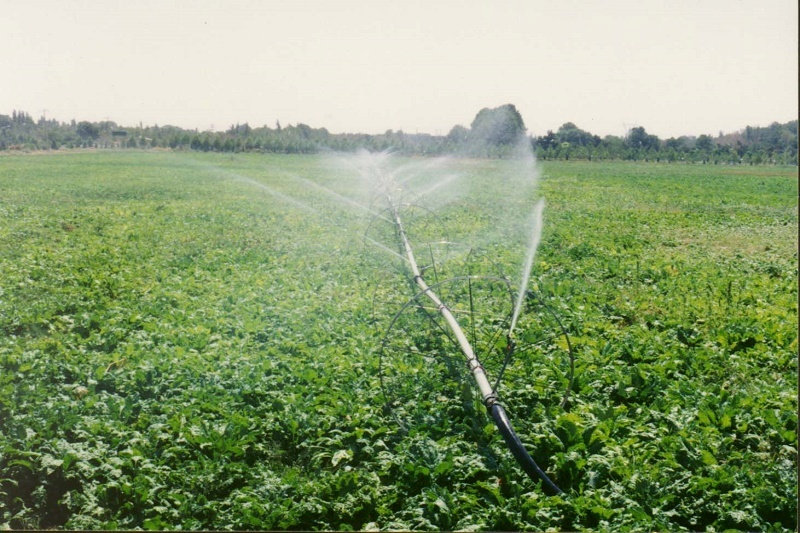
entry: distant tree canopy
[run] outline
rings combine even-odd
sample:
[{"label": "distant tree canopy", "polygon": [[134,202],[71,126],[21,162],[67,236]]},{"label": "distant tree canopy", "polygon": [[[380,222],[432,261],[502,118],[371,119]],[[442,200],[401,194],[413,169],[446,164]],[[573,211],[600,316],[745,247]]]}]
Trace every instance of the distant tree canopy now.
[{"label": "distant tree canopy", "polygon": [[452,143],[465,143],[469,138],[470,130],[461,125],[455,125],[450,131],[447,136],[447,140]]},{"label": "distant tree canopy", "polygon": [[548,131],[546,135],[530,138],[538,159],[631,160],[721,164],[797,164],[797,120],[783,124],[774,123],[767,127],[749,127],[732,134],[720,134],[715,138],[709,135],[685,136],[663,140],[649,133],[642,126],[631,128],[625,137],[609,136],[602,138],[580,129],[571,122],[565,123],[556,132]]},{"label": "distant tree canopy", "polygon": [[148,126],[122,127],[111,121],[91,122],[61,122],[43,117],[36,121],[26,112],[15,110],[9,115],[0,114],[0,150],[70,149],[83,147],[124,149],[128,148],[145,149],[158,147],[167,149],[230,152],[313,153],[323,150],[352,151],[364,148],[377,151],[390,150],[405,154],[424,155],[454,154],[471,157],[512,157],[519,141],[527,141],[540,159],[631,160],[716,164],[797,164],[798,120],[759,127],[748,126],[737,132],[717,135],[684,136],[662,140],[640,126],[632,128],[624,137],[608,136],[601,138],[569,122],[543,136],[526,136],[526,128],[521,115],[512,103],[493,108],[484,108],[477,113],[469,128],[456,124],[446,135],[412,134],[390,130],[382,134],[330,134],[327,129],[301,124],[282,126],[276,120],[275,127],[251,127],[248,123],[231,125],[227,130],[218,132],[189,130],[174,126]]},{"label": "distant tree canopy", "polygon": [[77,124],[76,130],[79,137],[86,140],[96,140],[100,134],[100,130],[99,126],[86,121],[82,121]]},{"label": "distant tree canopy", "polygon": [[581,129],[571,122],[569,122],[562,125],[558,130],[557,135],[560,142],[567,142],[571,145],[580,146],[595,146],[602,141],[599,137]]},{"label": "distant tree canopy", "polygon": [[526,129],[522,117],[513,104],[507,104],[493,109],[485,108],[481,109],[471,123],[470,140],[474,143],[483,143],[493,146],[513,145],[518,142],[525,133]]},{"label": "distant tree canopy", "polygon": [[459,125],[454,126],[443,140],[442,149],[446,152],[469,156],[484,157],[505,157],[512,154],[515,146],[525,139],[526,128],[521,115],[513,104],[507,104],[494,108],[483,108],[476,115],[469,128]]},{"label": "distant tree canopy", "polygon": [[647,134],[644,127],[635,127],[630,130],[627,139],[627,143],[630,148],[646,150],[657,149],[659,146],[660,142],[657,136],[653,135]]}]

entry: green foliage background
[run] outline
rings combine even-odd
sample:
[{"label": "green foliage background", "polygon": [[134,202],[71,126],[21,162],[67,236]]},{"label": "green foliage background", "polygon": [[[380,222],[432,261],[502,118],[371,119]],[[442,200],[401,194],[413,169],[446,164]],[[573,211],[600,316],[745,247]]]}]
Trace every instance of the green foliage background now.
[{"label": "green foliage background", "polygon": [[[469,128],[459,125],[453,126],[446,136],[388,130],[382,134],[331,133],[324,127],[315,128],[303,123],[272,128],[267,125],[252,127],[247,123],[233,124],[225,131],[196,131],[169,125],[137,126],[121,125],[109,120],[95,123],[73,120],[69,123],[43,117],[36,120],[27,112],[14,110],[10,115],[0,114],[0,151],[20,151],[86,148],[151,148],[232,153],[249,152],[299,154],[312,154],[331,151],[352,152],[365,148],[375,151],[391,150],[406,155],[434,155],[457,154],[463,156],[502,158],[513,156],[515,140],[526,133],[524,122],[513,104],[506,104],[492,109],[484,108],[477,113]],[[774,122],[768,126],[747,126],[739,131],[716,135],[684,135],[662,140],[640,126],[632,128],[623,136],[608,135],[602,138],[580,128],[571,122],[564,123],[557,131],[548,131],[546,135],[528,137],[530,147],[541,160],[642,161],[736,165],[797,165],[798,120],[782,123]]]},{"label": "green foliage background", "polygon": [[[388,272],[361,239],[366,218],[297,178],[355,195],[350,175],[323,157],[120,152],[0,156],[0,526],[129,529],[337,529],[792,530],[797,522],[797,167],[723,167],[629,163],[545,162],[540,190],[547,200],[545,229],[532,283],[565,320],[578,354],[576,380],[568,410],[531,375],[530,388],[504,391],[504,401],[524,443],[567,495],[549,498],[518,469],[482,410],[444,393],[428,424],[402,435],[383,411],[376,368],[375,344],[407,290],[398,276],[396,307],[375,308],[372,296]],[[475,185],[473,197],[441,208],[441,218],[459,228],[483,226],[497,212],[502,176],[514,161],[451,161]],[[509,275],[517,275],[519,258],[497,247],[497,261]]]}]

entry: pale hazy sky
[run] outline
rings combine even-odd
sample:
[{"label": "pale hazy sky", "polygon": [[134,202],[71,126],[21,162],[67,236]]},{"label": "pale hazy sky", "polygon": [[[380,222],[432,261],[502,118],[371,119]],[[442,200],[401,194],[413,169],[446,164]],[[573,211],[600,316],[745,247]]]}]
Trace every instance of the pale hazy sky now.
[{"label": "pale hazy sky", "polygon": [[121,125],[152,124],[222,130],[237,122],[255,126],[304,123],[338,132],[381,133],[388,129],[445,135],[456,123],[468,126],[480,108],[515,103],[531,134],[540,135],[569,121],[597,135],[621,135],[635,125],[661,137],[737,131],[747,125],[766,125],[798,118],[798,0],[492,0],[236,0],[0,0],[0,115],[16,110],[60,120],[113,120]]}]

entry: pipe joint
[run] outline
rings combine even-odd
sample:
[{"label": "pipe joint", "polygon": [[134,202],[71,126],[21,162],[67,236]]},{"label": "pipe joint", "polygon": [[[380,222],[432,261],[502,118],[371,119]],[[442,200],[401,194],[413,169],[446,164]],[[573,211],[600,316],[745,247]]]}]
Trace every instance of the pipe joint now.
[{"label": "pipe joint", "polygon": [[494,391],[492,393],[486,396],[483,400],[485,406],[490,412],[493,405],[498,404],[499,400],[498,396]]},{"label": "pipe joint", "polygon": [[485,370],[481,363],[476,358],[472,358],[468,360],[468,365],[469,369],[472,373],[479,372],[485,374]]}]

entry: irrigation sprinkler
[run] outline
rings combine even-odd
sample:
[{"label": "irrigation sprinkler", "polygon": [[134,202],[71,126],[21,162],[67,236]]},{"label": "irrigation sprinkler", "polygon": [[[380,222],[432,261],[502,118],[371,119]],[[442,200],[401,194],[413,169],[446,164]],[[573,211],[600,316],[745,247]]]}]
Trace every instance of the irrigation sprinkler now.
[{"label": "irrigation sprinkler", "polygon": [[[510,361],[520,349],[513,330],[530,292],[526,288],[528,277],[524,274],[522,285],[516,298],[510,282],[499,270],[496,276],[474,275],[468,270],[461,275],[444,277],[448,273],[443,263],[437,261],[429,243],[430,263],[420,266],[406,220],[424,211],[415,204],[401,202],[402,192],[391,175],[387,175],[377,168],[373,168],[376,184],[385,206],[380,220],[389,222],[398,251],[392,254],[401,258],[414,294],[393,318],[381,343],[381,383],[388,407],[402,425],[415,417],[413,404],[431,405],[438,400],[425,390],[427,382],[421,374],[429,372],[446,377],[457,376],[464,362],[460,357],[452,357],[448,348],[452,343],[458,347],[480,395],[481,401],[519,465],[532,480],[541,480],[547,493],[562,494],[561,490],[538,465],[527,451],[514,429],[496,391]],[[495,360],[499,369],[493,385],[477,353]],[[543,307],[555,320],[570,352],[570,370],[568,390],[571,386],[573,364],[568,337],[558,318],[539,300]],[[432,335],[426,336],[415,323],[421,313],[432,325]],[[489,258],[469,251],[468,259],[492,263]],[[432,242],[450,248],[454,243],[445,239]],[[366,241],[378,246],[380,240],[365,235]],[[545,344],[540,340],[527,341],[527,347]],[[437,281],[429,283],[425,275],[430,272]],[[526,268],[530,270],[531,251],[526,261]],[[536,215],[541,218],[541,202],[537,206]],[[405,397],[407,401],[396,401],[393,397]],[[393,359],[391,354],[403,354]],[[399,330],[403,335],[393,336]],[[475,352],[478,345],[483,350]]]}]

